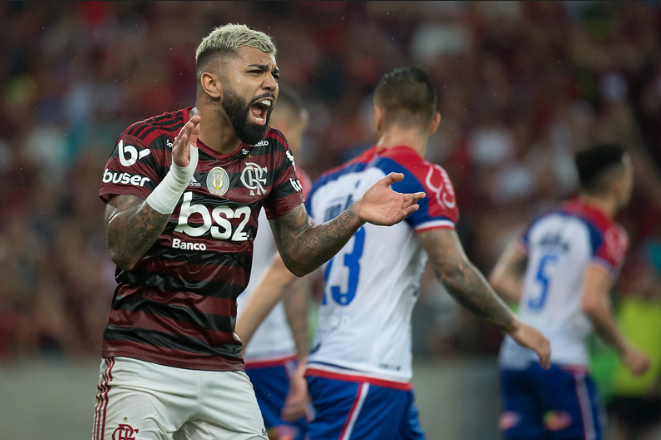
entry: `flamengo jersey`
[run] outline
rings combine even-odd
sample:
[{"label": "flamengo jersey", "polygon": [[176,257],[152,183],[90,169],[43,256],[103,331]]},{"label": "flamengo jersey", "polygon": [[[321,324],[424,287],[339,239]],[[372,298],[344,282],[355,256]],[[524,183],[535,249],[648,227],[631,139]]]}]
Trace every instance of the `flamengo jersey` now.
[{"label": "flamengo jersey", "polygon": [[[518,313],[521,319],[541,331],[550,340],[552,362],[556,364],[588,366],[589,356],[586,339],[592,330],[591,321],[582,311],[581,303],[585,270],[590,265],[598,265],[611,274],[615,280],[624,260],[628,245],[628,239],[625,230],[606,217],[604,213],[581,203],[577,200],[570,200],[561,205],[558,210],[542,216],[533,221],[520,239],[520,247],[528,256],[528,263],[523,282],[523,291]],[[511,368],[522,368],[537,357],[533,352],[518,345],[510,337],[506,337],[501,348],[500,365]]]},{"label": "flamengo jersey", "polygon": [[[269,218],[286,214],[303,202],[300,184],[296,178],[293,157],[283,136],[277,130],[269,129],[265,139],[252,146],[242,144],[235,153],[228,155],[217,153],[198,140],[199,162],[195,173],[161,236],[131,270],[116,269],[117,283],[105,332],[102,353],[104,357],[124,356],[181,368],[216,370],[242,369],[241,344],[234,334],[237,307],[236,298],[247,286],[250,275],[254,240],[259,212],[264,207]],[[134,123],[120,136],[104,170],[99,195],[105,203],[114,195],[132,195],[145,199],[170,170],[172,141],[189,118],[189,108]]]},{"label": "flamengo jersey", "polygon": [[381,385],[410,387],[411,369],[411,313],[418,296],[420,277],[427,259],[426,253],[415,237],[415,233],[438,228],[454,228],[458,215],[453,187],[445,171],[439,166],[427,162],[409,147],[400,146],[387,149],[373,147],[351,161],[322,175],[313,185],[306,206],[315,223],[322,223],[335,217],[361,196],[373,184],[391,172],[404,173],[404,179],[390,186],[393,190],[404,193],[424,192],[428,195],[418,203],[420,208],[403,221],[390,227],[367,224],[361,227],[339,253],[323,266],[325,282],[324,296],[320,307],[315,341],[308,363],[308,374],[333,378],[350,376],[377,379]]},{"label": "flamengo jersey", "polygon": [[[295,344],[286,316],[283,303],[281,300],[260,325],[254,334],[249,344],[244,351],[244,356],[247,366],[252,362],[274,361],[288,359],[296,353]],[[267,222],[266,216],[263,211],[259,217],[260,225],[254,243],[255,248],[250,282],[247,288],[238,298],[238,311],[239,315],[260,279],[270,264],[277,251],[271,230]],[[309,177],[301,168],[297,168],[296,173],[302,188],[304,197],[312,186]]]}]

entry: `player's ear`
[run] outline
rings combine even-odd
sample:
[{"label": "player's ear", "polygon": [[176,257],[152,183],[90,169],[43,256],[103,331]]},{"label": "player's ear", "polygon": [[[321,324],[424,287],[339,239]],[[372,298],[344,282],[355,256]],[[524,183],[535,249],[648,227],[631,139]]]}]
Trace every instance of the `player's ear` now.
[{"label": "player's ear", "polygon": [[439,126],[441,121],[441,117],[440,112],[436,111],[433,116],[431,123],[429,127],[429,132],[428,132],[430,136],[434,134],[437,130]]},{"label": "player's ear", "polygon": [[215,101],[219,101],[222,97],[222,84],[219,77],[217,75],[210,72],[203,72],[200,77],[200,85],[206,94],[211,97]]},{"label": "player's ear", "polygon": [[625,181],[624,177],[619,177],[615,179],[614,179],[611,184],[611,192],[615,197],[618,200],[622,199],[623,195],[625,191]]},{"label": "player's ear", "polygon": [[384,113],[383,109],[375,104],[373,107],[373,127],[376,133],[380,134],[383,127]]}]

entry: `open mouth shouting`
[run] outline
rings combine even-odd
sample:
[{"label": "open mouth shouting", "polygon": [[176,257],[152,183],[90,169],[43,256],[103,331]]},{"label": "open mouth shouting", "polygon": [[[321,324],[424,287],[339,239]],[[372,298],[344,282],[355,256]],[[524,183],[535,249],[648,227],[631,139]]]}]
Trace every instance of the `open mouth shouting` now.
[{"label": "open mouth shouting", "polygon": [[250,113],[255,122],[260,125],[265,125],[267,118],[269,112],[272,107],[273,102],[271,99],[263,98],[255,102],[250,108]]}]

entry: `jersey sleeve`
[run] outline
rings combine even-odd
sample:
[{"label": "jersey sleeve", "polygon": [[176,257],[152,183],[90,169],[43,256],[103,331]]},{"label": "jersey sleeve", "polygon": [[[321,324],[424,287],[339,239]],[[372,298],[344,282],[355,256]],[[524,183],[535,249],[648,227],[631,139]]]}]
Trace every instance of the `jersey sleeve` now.
[{"label": "jersey sleeve", "polygon": [[615,278],[619,272],[624,262],[629,245],[629,240],[628,235],[622,227],[615,223],[603,232],[603,238],[601,242],[597,247],[591,263],[599,265],[604,268]]},{"label": "jersey sleeve", "polygon": [[390,158],[380,158],[375,161],[375,166],[379,167],[386,175],[392,172],[404,173],[404,179],[391,185],[392,190],[403,193],[426,192],[426,197],[419,201],[419,209],[405,219],[413,228],[416,233],[437,229],[454,229],[459,217],[457,204],[453,186],[446,172],[441,166],[427,162],[416,156],[411,159],[410,157],[397,160]]},{"label": "jersey sleeve", "polygon": [[300,168],[296,168],[296,174],[302,189],[303,197],[307,199],[311,188],[312,184],[311,180],[309,176],[305,171]]},{"label": "jersey sleeve", "polygon": [[114,195],[131,195],[146,199],[161,180],[156,155],[160,154],[159,150],[144,144],[143,141],[134,136],[124,133],[119,137],[103,171],[102,182],[100,186],[99,196],[105,203]]},{"label": "jersey sleeve", "polygon": [[294,208],[304,202],[303,189],[296,173],[296,167],[293,154],[283,137],[279,144],[284,147],[284,154],[281,153],[282,159],[277,169],[274,181],[273,187],[264,205],[266,215],[269,220],[273,218],[287,214]]}]

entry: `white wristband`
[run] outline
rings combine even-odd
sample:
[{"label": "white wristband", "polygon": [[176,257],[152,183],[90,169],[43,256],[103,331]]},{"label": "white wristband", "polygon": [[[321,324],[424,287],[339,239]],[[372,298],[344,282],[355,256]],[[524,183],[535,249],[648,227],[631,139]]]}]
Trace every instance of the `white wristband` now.
[{"label": "white wristband", "polygon": [[172,214],[177,205],[182,194],[187,187],[196,169],[198,162],[198,148],[190,144],[190,154],[189,165],[185,167],[177,166],[173,161],[169,171],[164,178],[151,193],[146,200],[150,207],[162,214]]}]

